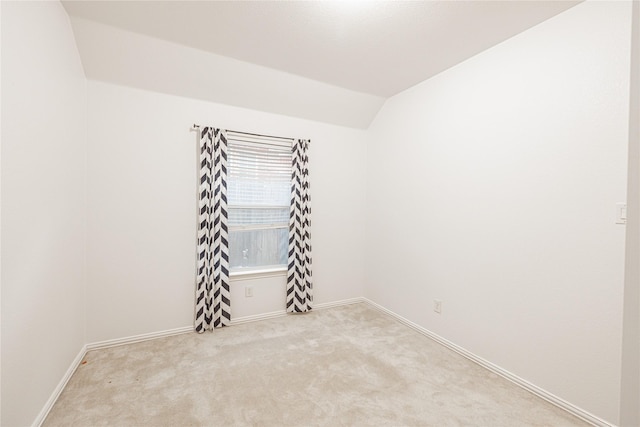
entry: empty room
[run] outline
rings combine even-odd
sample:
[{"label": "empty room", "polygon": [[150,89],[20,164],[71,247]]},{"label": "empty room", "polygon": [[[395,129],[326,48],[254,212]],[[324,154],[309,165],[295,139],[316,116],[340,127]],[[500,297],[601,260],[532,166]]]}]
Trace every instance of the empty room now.
[{"label": "empty room", "polygon": [[634,1],[67,1],[1,1],[0,292],[0,425],[13,426],[640,426],[640,3]]}]

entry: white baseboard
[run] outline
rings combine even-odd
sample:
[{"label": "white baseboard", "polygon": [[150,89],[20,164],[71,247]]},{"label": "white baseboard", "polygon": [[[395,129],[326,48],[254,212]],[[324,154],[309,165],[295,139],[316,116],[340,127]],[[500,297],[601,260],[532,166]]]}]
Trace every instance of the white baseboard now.
[{"label": "white baseboard", "polygon": [[614,425],[566,401],[498,366],[451,342],[428,330],[393,312],[366,298],[362,298],[363,301],[369,304],[373,307],[393,317],[401,323],[411,328],[479,365],[500,376],[508,380],[522,388],[547,401],[579,418],[588,423],[598,427],[615,427]]},{"label": "white baseboard", "polygon": [[314,309],[318,310],[353,304],[364,302],[367,300],[362,297],[356,297],[354,298],[346,299],[333,302],[325,303],[314,305]]},{"label": "white baseboard", "polygon": [[46,418],[70,379],[84,358],[87,352],[87,346],[84,345],[70,366],[44,406],[32,424],[32,427],[40,427]]},{"label": "white baseboard", "polygon": [[159,338],[193,332],[194,328],[192,325],[183,327],[167,330],[132,336],[87,344],[87,351],[112,347],[128,344],[136,343]]},{"label": "white baseboard", "polygon": [[[187,326],[179,328],[120,338],[86,344],[86,350],[88,351],[141,342],[154,339],[191,332],[195,331],[193,326]],[[232,319],[230,324],[231,326],[240,324],[268,319],[287,315],[286,310],[277,311],[240,317]],[[348,299],[314,305],[314,310],[318,310],[357,303],[365,301],[362,297]]]},{"label": "white baseboard", "polygon": [[[238,318],[232,319],[230,324],[231,326],[251,322],[286,316],[287,314],[286,310],[280,310],[256,315],[244,316]],[[313,304],[313,310],[318,310],[364,302],[363,297],[354,298],[319,304]]]},{"label": "white baseboard", "polygon": [[230,326],[253,322],[258,321],[280,317],[286,316],[286,310],[279,310],[273,312],[263,313],[255,315],[249,315],[231,319]]}]

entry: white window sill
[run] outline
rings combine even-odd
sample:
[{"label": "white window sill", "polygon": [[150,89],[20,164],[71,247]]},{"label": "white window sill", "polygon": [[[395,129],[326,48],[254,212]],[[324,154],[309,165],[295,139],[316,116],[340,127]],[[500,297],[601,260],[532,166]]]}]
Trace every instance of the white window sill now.
[{"label": "white window sill", "polygon": [[279,267],[260,269],[245,270],[233,271],[230,272],[230,281],[242,280],[257,279],[262,278],[282,276],[286,276],[287,272],[287,266],[279,266]]}]

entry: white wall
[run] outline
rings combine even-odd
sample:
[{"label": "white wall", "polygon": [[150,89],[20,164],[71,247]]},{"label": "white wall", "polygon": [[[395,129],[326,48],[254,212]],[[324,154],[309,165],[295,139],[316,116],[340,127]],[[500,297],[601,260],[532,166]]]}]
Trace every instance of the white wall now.
[{"label": "white wall", "polygon": [[67,15],[58,2],[2,2],[2,166],[1,170],[2,242],[2,426],[27,426],[34,421],[85,342],[84,268],[86,199],[85,175],[86,133],[86,82]]},{"label": "white wall", "polygon": [[[2,419],[2,389],[1,385],[2,373],[2,338],[1,327],[0,329],[0,424]],[[1,297],[2,293],[1,291],[2,287],[2,264],[0,260],[0,318],[2,320],[2,301]],[[0,31],[0,82],[2,81],[2,57],[1,53],[2,39],[2,31]],[[0,102],[0,166],[1,164],[1,145],[2,125],[1,127],[2,119],[2,103]],[[0,201],[2,200],[1,171],[0,173]],[[0,24],[2,21],[2,2],[0,2]],[[2,239],[1,236],[1,225],[0,228],[0,259],[2,251],[1,246]],[[1,208],[1,202],[0,205],[0,225],[2,221],[1,218],[2,209]],[[2,89],[0,83],[0,100],[2,99]]]},{"label": "white wall", "polygon": [[630,82],[631,88],[630,92],[629,117],[628,183],[627,190],[628,221],[626,232],[624,303],[622,354],[621,389],[620,426],[640,426],[640,2],[635,1],[633,5]]},{"label": "white wall", "polygon": [[[518,376],[606,420],[617,422],[619,417],[622,300],[625,226],[615,224],[615,204],[626,199],[630,12],[629,2],[588,2],[579,5],[388,100],[371,127],[368,164],[366,296],[376,302]],[[441,316],[431,310],[435,298],[443,300]]]},{"label": "white wall", "polygon": [[[95,342],[189,326],[193,323],[195,287],[195,257],[198,147],[197,133],[189,130],[193,123],[208,124],[224,128],[266,134],[311,138],[310,166],[312,179],[314,287],[316,304],[363,296],[364,258],[362,243],[364,238],[365,156],[365,135],[363,131],[130,88],[89,80],[88,197],[88,288],[87,341]],[[254,286],[254,298],[244,299],[243,282],[232,282],[232,317],[255,315],[285,309],[284,277],[249,282]]]}]

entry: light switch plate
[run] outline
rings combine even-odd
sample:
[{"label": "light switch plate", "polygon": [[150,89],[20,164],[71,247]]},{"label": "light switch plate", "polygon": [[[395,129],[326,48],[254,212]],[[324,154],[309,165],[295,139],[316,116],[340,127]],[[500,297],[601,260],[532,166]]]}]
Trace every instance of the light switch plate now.
[{"label": "light switch plate", "polygon": [[620,202],[622,203],[616,203],[616,224],[626,224],[627,220],[627,205],[628,204]]}]

